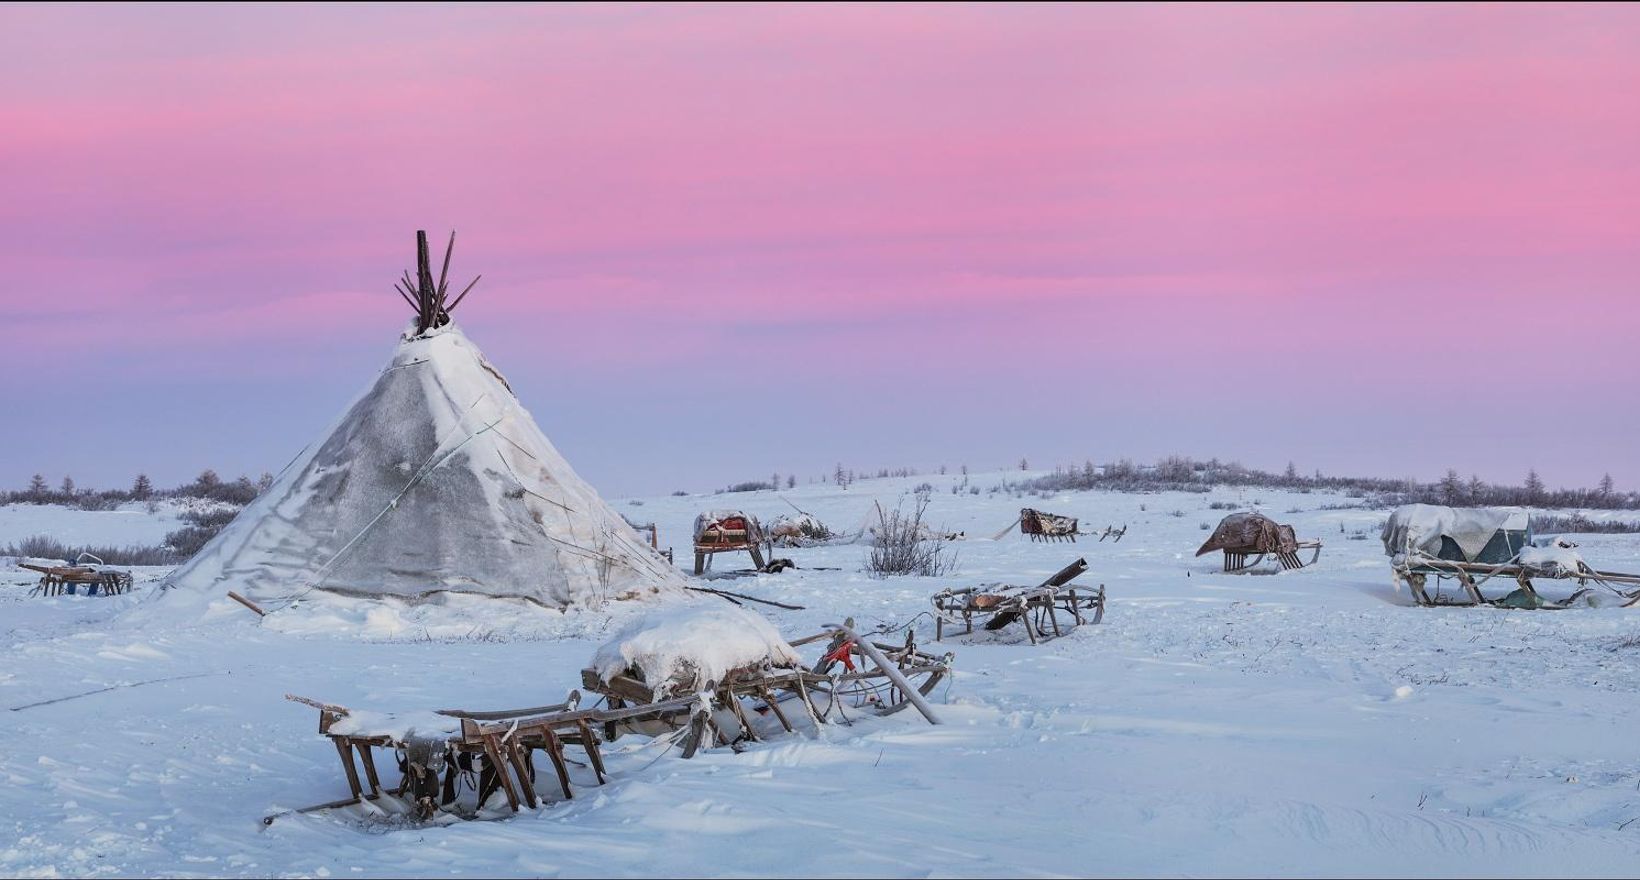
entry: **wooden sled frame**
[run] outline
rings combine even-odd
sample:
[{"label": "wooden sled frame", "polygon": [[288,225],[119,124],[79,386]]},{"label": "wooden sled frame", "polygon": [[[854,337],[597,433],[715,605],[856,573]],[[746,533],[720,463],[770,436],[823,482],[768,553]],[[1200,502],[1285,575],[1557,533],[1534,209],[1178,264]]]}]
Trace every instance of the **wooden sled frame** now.
[{"label": "wooden sled frame", "polygon": [[29,595],[56,596],[75,591],[77,586],[83,585],[87,587],[87,595],[119,595],[132,589],[134,581],[131,572],[99,569],[79,565],[65,566],[44,566],[19,562],[20,568],[42,573],[41,581],[30,591]]},{"label": "wooden sled frame", "polygon": [[[564,750],[568,744],[582,747],[600,785],[608,779],[594,726],[687,707],[671,705],[638,707],[622,713],[578,709],[580,693],[572,690],[564,703],[522,709],[482,712],[439,710],[437,714],[459,719],[460,731],[441,739],[407,742],[383,735],[334,733],[331,728],[351,711],[345,707],[287,694],[287,699],[316,707],[320,713],[319,732],[331,740],[339,756],[350,797],[289,811],[307,813],[374,801],[385,795],[413,798],[417,816],[425,821],[441,811],[449,813],[458,796],[458,780],[475,771],[480,775],[476,788],[480,808],[497,789],[503,792],[514,813],[524,804],[534,810],[544,799],[536,789],[534,751],[544,751],[554,769],[565,799],[574,798]],[[402,775],[398,787],[383,789],[373,749],[393,749]],[[432,767],[413,758],[420,752],[438,759]],[[265,825],[288,813],[277,813],[263,819]]]},{"label": "wooden sled frame", "polygon": [[[996,631],[1017,620],[1023,624],[1031,645],[1059,637],[1086,623],[1098,624],[1102,621],[1106,602],[1105,586],[1080,591],[1069,583],[1088,569],[1085,558],[1080,558],[1036,587],[1006,586],[955,588],[944,590],[931,597],[936,627],[936,641],[942,641],[945,625],[963,624],[963,635],[972,634],[974,617],[985,616],[984,629]],[[1065,612],[1071,620],[1065,627],[1060,626],[1059,612]]]},{"label": "wooden sled frame", "polygon": [[748,530],[726,530],[721,527],[709,528],[694,540],[694,574],[698,576],[704,574],[712,555],[725,552],[749,552],[756,569],[760,570],[765,567],[761,546],[763,535],[760,527],[754,526],[748,516]]},{"label": "wooden sled frame", "polygon": [[[1317,563],[1323,543],[1319,540],[1298,541],[1293,552],[1257,553],[1224,549],[1223,571],[1227,573],[1239,573],[1247,571],[1257,566],[1268,556],[1274,556],[1284,571],[1297,570]],[[1306,563],[1297,554],[1304,550],[1313,550],[1311,557]],[[1248,556],[1254,557],[1249,561]]]},{"label": "wooden sled frame", "polygon": [[[1577,572],[1553,570],[1510,562],[1496,565],[1445,560],[1423,554],[1417,554],[1391,566],[1397,583],[1405,580],[1416,603],[1424,607],[1468,607],[1483,606],[1527,610],[1560,610],[1575,606],[1580,599],[1596,590],[1590,583],[1610,590],[1621,600],[1616,604],[1624,608],[1640,606],[1640,575],[1596,570],[1585,566]],[[1575,580],[1580,587],[1564,600],[1552,601],[1543,599],[1531,582],[1535,577],[1559,580]],[[1428,592],[1428,579],[1433,575],[1438,583],[1448,579],[1455,580],[1463,590],[1464,598],[1448,600],[1438,589],[1432,598]],[[1515,583],[1515,591],[1494,599],[1486,596],[1481,587],[1494,577],[1504,578]],[[1618,586],[1636,588],[1625,591]],[[1513,599],[1517,592],[1521,598]]]},{"label": "wooden sled frame", "polygon": [[[771,715],[788,734],[796,731],[793,719],[802,717],[782,708],[782,703],[795,703],[814,725],[828,723],[835,716],[846,721],[849,710],[867,710],[885,716],[913,705],[932,724],[941,723],[925,699],[949,673],[953,655],[936,656],[917,650],[911,632],[902,646],[862,639],[847,623],[828,627],[826,631],[792,641],[792,648],[827,641],[821,659],[808,669],[738,670],[725,678],[703,704],[695,697],[656,702],[652,686],[630,675],[618,675],[605,683],[594,669],[582,670],[583,686],[602,695],[613,712],[653,710],[644,720],[657,720],[673,730],[688,730],[682,742],[683,757],[690,758],[702,747],[713,744],[736,746],[741,740],[762,741],[751,716]],[[646,732],[627,722],[619,721],[604,726],[604,736],[611,741],[626,732]]]}]

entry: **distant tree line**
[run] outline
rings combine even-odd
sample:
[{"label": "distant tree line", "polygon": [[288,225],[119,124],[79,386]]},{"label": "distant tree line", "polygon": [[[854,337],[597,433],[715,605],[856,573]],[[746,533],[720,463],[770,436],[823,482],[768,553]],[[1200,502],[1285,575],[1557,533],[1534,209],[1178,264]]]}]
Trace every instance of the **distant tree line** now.
[{"label": "distant tree line", "polygon": [[1548,488],[1533,468],[1519,485],[1488,483],[1473,475],[1465,479],[1453,468],[1438,481],[1323,475],[1319,470],[1309,475],[1301,474],[1291,462],[1282,473],[1273,473],[1214,458],[1204,461],[1182,456],[1168,456],[1151,465],[1140,465],[1128,458],[1097,466],[1091,460],[1078,467],[1057,467],[1052,474],[1011,484],[1008,488],[1039,491],[1102,489],[1114,491],[1151,491],[1170,490],[1204,492],[1214,486],[1241,486],[1292,489],[1300,491],[1326,490],[1361,499],[1371,506],[1396,506],[1415,502],[1452,506],[1518,506],[1552,508],[1640,509],[1640,492],[1617,490],[1609,473],[1593,488]]},{"label": "distant tree line", "polygon": [[26,488],[19,490],[0,490],[0,504],[54,504],[89,510],[107,510],[127,502],[139,502],[167,498],[200,498],[238,506],[247,504],[273,483],[272,474],[264,473],[256,482],[243,475],[232,481],[223,480],[213,469],[205,469],[192,481],[170,489],[157,489],[146,474],[137,474],[129,489],[95,489],[79,487],[71,476],[64,476],[56,487],[52,487],[42,474],[34,474]]}]

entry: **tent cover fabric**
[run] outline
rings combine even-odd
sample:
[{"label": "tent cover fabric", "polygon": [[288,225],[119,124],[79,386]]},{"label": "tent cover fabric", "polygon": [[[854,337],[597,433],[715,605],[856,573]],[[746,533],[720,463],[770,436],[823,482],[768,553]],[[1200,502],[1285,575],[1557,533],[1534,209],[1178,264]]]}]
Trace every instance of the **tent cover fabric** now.
[{"label": "tent cover fabric", "polygon": [[166,594],[223,593],[231,589],[258,603],[294,599],[312,588],[352,595],[418,598],[445,591],[522,598],[559,608],[655,593],[683,593],[685,578],[653,550],[571,468],[516,399],[506,380],[454,324],[402,340],[389,365],[328,433],[304,450],[267,489],[164,584]]},{"label": "tent cover fabric", "polygon": [[[1447,538],[1463,559],[1452,561],[1501,562],[1514,555],[1524,543],[1529,526],[1527,512],[1517,508],[1459,508],[1422,504],[1402,506],[1392,513],[1381,533],[1386,555],[1394,556],[1411,551],[1446,559],[1452,552],[1443,553]],[[1488,546],[1495,542],[1500,532],[1506,533],[1502,550],[1486,553]],[[1504,559],[1481,558],[1499,553],[1504,553]],[[1520,536],[1518,540],[1510,541],[1507,532]]]},{"label": "tent cover fabric", "polygon": [[1291,526],[1278,524],[1262,514],[1246,512],[1227,515],[1197,553],[1197,557],[1216,550],[1253,553],[1291,553],[1297,550],[1296,532]]}]

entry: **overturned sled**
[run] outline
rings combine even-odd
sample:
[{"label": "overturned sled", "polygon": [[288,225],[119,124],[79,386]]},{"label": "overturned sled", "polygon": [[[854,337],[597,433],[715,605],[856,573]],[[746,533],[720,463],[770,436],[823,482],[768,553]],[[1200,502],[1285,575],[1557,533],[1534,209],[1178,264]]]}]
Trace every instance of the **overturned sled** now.
[{"label": "overturned sled", "polygon": [[[1085,623],[1099,624],[1105,609],[1105,586],[1080,590],[1069,583],[1088,569],[1085,559],[1079,559],[1037,586],[990,585],[940,591],[932,597],[936,630],[936,641],[942,640],[945,626],[962,624],[965,635],[973,632],[975,617],[984,618],[982,626],[986,631],[998,631],[1017,621],[1022,625],[1031,643],[1058,637]],[[1065,615],[1065,623],[1061,625],[1060,615]]]},{"label": "overturned sled", "polygon": [[[1575,544],[1559,539],[1534,546],[1526,511],[1515,509],[1457,509],[1432,505],[1407,505],[1393,512],[1381,535],[1397,586],[1405,582],[1419,606],[1486,606],[1525,609],[1560,609],[1605,600],[1623,607],[1640,606],[1640,575],[1594,569],[1577,553]],[[1577,585],[1570,595],[1556,601],[1541,596],[1533,583],[1534,579],[1569,581]],[[1451,593],[1443,588],[1449,580],[1457,589]]]},{"label": "overturned sled", "polygon": [[760,547],[764,537],[761,526],[757,518],[742,511],[730,510],[707,511],[697,516],[694,528],[694,574],[702,575],[708,565],[709,557],[718,553],[741,551],[749,553],[756,568],[761,569],[765,565]]},{"label": "overturned sled", "polygon": [[[1195,555],[1199,557],[1215,550],[1222,550],[1224,555],[1223,570],[1230,573],[1243,572],[1260,564],[1266,556],[1274,556],[1283,570],[1296,570],[1315,563],[1318,559],[1322,544],[1319,540],[1299,541],[1291,525],[1279,524],[1260,513],[1243,512],[1227,515]],[[1307,563],[1298,554],[1303,550],[1314,551]]]}]

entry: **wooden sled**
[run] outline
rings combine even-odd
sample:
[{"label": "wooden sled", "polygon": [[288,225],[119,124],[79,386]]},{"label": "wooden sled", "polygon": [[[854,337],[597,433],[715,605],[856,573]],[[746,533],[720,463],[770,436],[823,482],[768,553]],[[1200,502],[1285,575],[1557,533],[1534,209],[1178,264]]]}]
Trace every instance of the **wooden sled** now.
[{"label": "wooden sled", "polygon": [[755,518],[739,512],[725,515],[720,517],[704,516],[697,518],[697,527],[694,539],[694,575],[703,575],[710,563],[710,556],[724,552],[748,552],[756,569],[764,569],[765,563],[760,545],[763,538],[761,527]]},{"label": "wooden sled", "polygon": [[[1513,561],[1500,564],[1473,563],[1442,559],[1419,553],[1391,564],[1397,583],[1405,580],[1416,603],[1424,607],[1479,606],[1526,610],[1560,610],[1578,605],[1598,587],[1607,589],[1618,599],[1617,606],[1626,608],[1640,606],[1640,575],[1596,570],[1582,564],[1576,572],[1523,565]],[[1532,582],[1533,578],[1576,581],[1579,588],[1563,600],[1546,600],[1538,593]],[[1482,588],[1495,577],[1515,584],[1514,588],[1502,596],[1489,597]],[[1448,579],[1454,580],[1462,591],[1458,596],[1444,595],[1439,584]],[[1435,577],[1435,594],[1430,596],[1429,577]]]},{"label": "wooden sled", "polygon": [[1030,536],[1032,541],[1064,541],[1075,542],[1076,536],[1080,533],[1077,518],[1044,513],[1033,509],[1022,509],[1018,523],[1022,533]]},{"label": "wooden sled", "polygon": [[57,596],[66,592],[75,594],[78,586],[85,586],[87,595],[117,595],[130,591],[134,582],[130,572],[102,569],[91,566],[43,566],[19,562],[18,567],[42,573],[41,581],[31,590],[29,595]]},{"label": "wooden sled", "polygon": [[[936,641],[942,640],[945,625],[963,624],[965,635],[972,633],[975,616],[985,617],[983,628],[989,631],[999,630],[1016,621],[1021,622],[1032,645],[1061,636],[1086,623],[1100,624],[1105,608],[1105,587],[1101,585],[1095,589],[1079,591],[1068,583],[1088,569],[1085,559],[1079,559],[1036,587],[998,585],[944,590],[932,597],[936,627]],[[1061,626],[1060,611],[1068,617],[1067,625]]]},{"label": "wooden sled", "polygon": [[[1240,573],[1258,566],[1268,556],[1273,556],[1278,562],[1282,570],[1297,570],[1313,564],[1318,560],[1322,542],[1318,540],[1299,541],[1292,552],[1256,553],[1248,551],[1234,551],[1227,549],[1223,551],[1224,559],[1223,570],[1228,573]],[[1299,557],[1299,551],[1312,550],[1311,558],[1306,562]]]},{"label": "wooden sled", "polygon": [[[452,719],[452,730],[406,737],[387,730],[396,725],[392,716],[383,716],[380,723],[347,733],[334,730],[340,721],[354,714],[346,707],[287,694],[287,699],[319,709],[319,732],[331,740],[339,756],[350,797],[264,817],[264,825],[290,813],[306,813],[380,800],[384,795],[409,799],[416,817],[425,820],[443,812],[462,816],[458,803],[464,787],[477,795],[470,812],[476,812],[495,791],[501,790],[514,813],[523,805],[533,809],[545,799],[536,786],[535,752],[541,751],[551,763],[565,800],[574,797],[564,748],[575,745],[584,751],[599,785],[607,779],[595,727],[672,710],[672,705],[639,708],[625,713],[578,709],[580,694],[572,690],[564,703],[513,710],[478,712],[455,709],[433,713]],[[390,750],[401,776],[397,787],[385,790],[375,761],[377,749]]]},{"label": "wooden sled", "polygon": [[690,758],[701,748],[715,744],[736,747],[743,741],[760,741],[769,730],[757,721],[769,716],[787,733],[796,732],[795,722],[806,718],[814,725],[848,719],[850,711],[889,715],[912,705],[934,725],[940,721],[924,698],[949,674],[952,655],[936,656],[917,650],[910,632],[900,646],[863,639],[846,623],[789,643],[796,648],[825,641],[822,657],[809,669],[743,669],[730,673],[708,697],[705,712],[699,711],[702,701],[694,697],[657,701],[653,687],[632,674],[616,675],[606,683],[593,668],[582,671],[583,686],[603,696],[611,710],[652,709],[640,724],[626,721],[605,724],[603,734],[610,741],[626,733],[653,734],[687,730],[681,742],[683,757]]},{"label": "wooden sled", "polygon": [[1113,526],[1107,526],[1100,536],[1101,543],[1107,538],[1113,538],[1112,543],[1119,542],[1126,532],[1128,527],[1125,523],[1122,528],[1118,530]]}]

